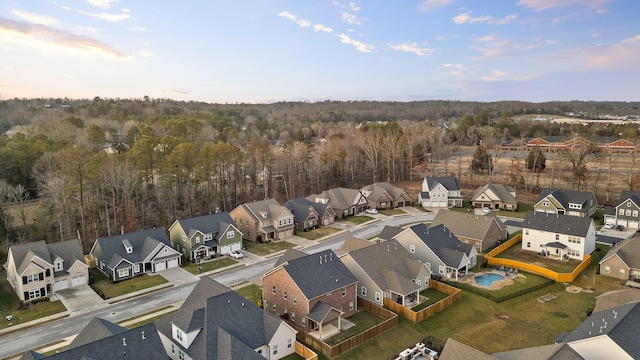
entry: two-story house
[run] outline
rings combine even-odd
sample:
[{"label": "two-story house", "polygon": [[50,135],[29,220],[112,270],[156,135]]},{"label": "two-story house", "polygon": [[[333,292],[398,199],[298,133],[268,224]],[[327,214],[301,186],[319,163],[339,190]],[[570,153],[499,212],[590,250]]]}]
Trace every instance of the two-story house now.
[{"label": "two-story house", "polygon": [[420,192],[418,202],[424,207],[446,208],[447,207],[463,207],[463,199],[461,193],[461,189],[457,178],[453,177],[425,177],[422,183],[422,191]]},{"label": "two-story house", "polygon": [[608,223],[617,225],[621,225],[628,228],[637,230],[640,229],[640,192],[626,191],[622,191],[614,213],[605,215],[605,223]]},{"label": "two-story house", "polygon": [[455,279],[456,280],[461,276],[465,275],[470,269],[476,265],[478,252],[473,245],[461,242],[453,232],[443,225],[428,227],[424,224],[418,224],[405,229],[394,237],[412,256],[426,264],[427,268],[432,272],[433,276],[437,276]]},{"label": "two-story house", "polygon": [[591,218],[559,214],[543,213],[535,211],[529,211],[525,217],[522,226],[523,230],[522,237],[522,249],[539,253],[549,258],[560,260],[565,259],[574,259],[582,261],[585,254],[590,254],[595,248],[595,224]]},{"label": "two-story house", "polygon": [[312,202],[302,197],[300,197],[287,201],[283,206],[290,210],[294,217],[295,229],[301,231],[308,231],[322,225],[322,221],[318,212],[314,207]]},{"label": "two-story house", "polygon": [[[364,240],[351,237],[345,240],[342,249],[348,250],[345,254],[340,255],[340,259],[354,275],[358,281],[358,296],[382,306],[384,305],[383,299],[388,299],[408,307],[415,306],[419,301],[419,295],[420,291],[429,287],[429,281],[431,277],[431,272],[424,263],[416,259],[402,246],[395,240],[374,243]],[[353,241],[359,243],[354,245]]]},{"label": "two-story house", "polygon": [[512,187],[501,184],[493,183],[489,183],[475,190],[472,196],[471,200],[473,208],[487,208],[493,210],[499,210],[499,209],[515,211],[517,209],[516,190]]},{"label": "two-story house", "polygon": [[6,271],[8,282],[22,301],[28,301],[43,297],[49,297],[57,291],[81,285],[88,283],[88,267],[85,262],[81,246],[78,239],[48,244],[44,241],[30,242],[11,246],[7,255],[7,261],[3,266]]},{"label": "two-story house", "polygon": [[241,204],[231,211],[230,214],[244,238],[256,242],[269,242],[273,240],[280,240],[292,236],[294,231],[294,217],[290,210],[280,204],[274,199],[263,200]]},{"label": "two-story house", "polygon": [[313,194],[306,197],[307,200],[321,204],[328,204],[335,212],[338,219],[340,219],[357,214],[369,208],[367,199],[360,190],[339,187],[328,190],[326,190],[319,194]]},{"label": "two-story house", "polygon": [[357,311],[357,280],[345,265],[331,249],[312,254],[308,254],[292,249],[287,249],[271,270],[265,273],[262,278],[263,286],[263,307],[265,311],[286,319],[291,324],[298,329],[313,334],[315,331],[320,339],[327,334],[341,331],[342,319],[351,315]]},{"label": "two-story house", "polygon": [[90,252],[99,270],[111,278],[114,282],[138,276],[148,271],[153,273],[180,266],[181,262],[181,254],[172,248],[170,241],[163,228],[156,228],[142,231],[122,234],[109,237],[98,238],[94,244]]},{"label": "two-story house", "polygon": [[221,255],[227,255],[229,252],[242,249],[242,235],[228,212],[220,212],[218,213],[183,219],[176,220],[169,228],[170,239],[174,249],[186,256],[189,261],[194,262],[199,260],[206,259]]},{"label": "two-story house", "polygon": [[369,203],[369,208],[380,209],[388,209],[406,206],[411,206],[411,198],[405,190],[394,186],[387,182],[378,182],[364,187],[360,190],[367,199]]},{"label": "two-story house", "polygon": [[279,318],[263,310],[237,293],[208,277],[202,277],[178,310],[171,314],[155,322],[164,348],[169,358],[174,360],[223,359],[263,360],[267,359],[276,360],[295,353],[296,341],[296,330]]},{"label": "two-story house", "polygon": [[442,210],[437,213],[431,225],[434,226],[443,224],[454,233],[460,241],[475,246],[478,252],[482,252],[498,244],[498,242],[506,239],[508,235],[507,227],[504,223],[491,213],[483,215],[476,214]]},{"label": "two-story house", "polygon": [[632,280],[635,287],[640,287],[640,237],[632,237],[624,240],[618,243],[610,249],[600,262],[600,273],[604,276],[612,277],[624,280]]},{"label": "two-story house", "polygon": [[596,212],[596,200],[592,192],[569,190],[547,189],[543,189],[534,205],[534,211],[582,217],[591,217]]}]

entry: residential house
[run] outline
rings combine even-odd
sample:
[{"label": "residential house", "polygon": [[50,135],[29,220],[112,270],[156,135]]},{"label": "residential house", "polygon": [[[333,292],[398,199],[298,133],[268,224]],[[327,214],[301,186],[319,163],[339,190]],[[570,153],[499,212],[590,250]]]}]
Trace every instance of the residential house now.
[{"label": "residential house", "polygon": [[605,214],[605,223],[608,223],[617,225],[621,225],[628,228],[638,230],[640,229],[640,192],[626,191],[622,191],[617,206],[615,207],[615,211],[610,214]]},{"label": "residential house", "polygon": [[405,190],[394,186],[387,182],[376,182],[359,190],[367,198],[370,208],[381,209],[388,209],[406,206],[411,206],[412,199]]},{"label": "residential house", "polygon": [[425,177],[422,183],[422,191],[420,192],[418,202],[424,207],[444,208],[449,207],[463,207],[463,199],[461,193],[460,185],[457,178],[453,177]]},{"label": "residential house", "polygon": [[306,197],[307,200],[321,204],[328,204],[335,212],[338,219],[340,219],[360,213],[368,208],[368,202],[365,196],[359,190],[339,187],[324,191],[319,194],[314,194]]},{"label": "residential house", "polygon": [[635,150],[635,144],[631,141],[615,137],[606,137],[600,136],[584,138],[580,137],[550,136],[541,138],[539,137],[527,139],[526,144],[527,149],[531,149],[537,147],[547,151],[565,151],[570,150],[578,146],[591,148],[595,151],[631,152]]},{"label": "residential house", "polygon": [[[428,288],[431,272],[424,263],[416,259],[401,245],[396,240],[374,243],[353,237],[346,239],[342,249],[356,248],[339,257],[340,259],[358,280],[358,295],[383,307],[383,299],[389,299],[410,308],[418,304],[420,291]],[[359,245],[351,245],[352,241]]]},{"label": "residential house", "polygon": [[558,259],[575,259],[581,261],[584,259],[585,254],[590,254],[595,248],[595,225],[592,219],[588,217],[581,217],[558,214],[544,213],[533,211],[529,211],[525,217],[522,226],[523,230],[522,237],[522,249],[539,253],[544,255],[549,258]]},{"label": "residential house", "polygon": [[395,239],[417,259],[425,263],[434,276],[452,278],[457,280],[460,276],[464,276],[470,269],[476,265],[478,252],[473,245],[461,242],[453,232],[443,225],[428,227],[424,224],[419,224],[409,227],[394,237]]},{"label": "residential house", "polygon": [[90,252],[99,270],[108,276],[115,282],[140,275],[148,271],[153,273],[180,266],[181,262],[181,254],[172,248],[170,241],[163,228],[156,228],[148,230],[122,234],[109,237],[98,238],[94,244]]},{"label": "residential house", "polygon": [[534,205],[535,212],[542,212],[582,217],[589,217],[596,213],[596,200],[594,196],[591,192],[569,190],[547,189],[543,189]]},{"label": "residential house", "polygon": [[294,217],[295,229],[302,231],[307,231],[316,227],[329,225],[335,221],[335,211],[327,204],[321,204],[312,202],[302,197],[298,197],[288,201],[283,206],[290,210]]},{"label": "residential house", "polygon": [[471,347],[452,338],[448,338],[441,352],[438,357],[438,360],[460,360],[464,359],[485,360],[496,360],[496,358],[481,351]]},{"label": "residential house", "polygon": [[433,226],[440,225],[444,225],[455,234],[460,241],[473,245],[478,252],[483,252],[499,243],[507,238],[508,234],[506,225],[493,214],[480,215],[453,211],[446,211],[438,211],[431,225]]},{"label": "residential house", "polygon": [[177,220],[169,227],[169,231],[171,243],[175,250],[185,255],[189,261],[194,262],[204,259],[208,259],[217,256],[226,255],[231,251],[242,249],[242,235],[228,212],[217,213],[184,219]]},{"label": "residential house", "polygon": [[6,272],[8,282],[22,301],[28,301],[43,297],[49,297],[59,291],[68,288],[86,284],[89,278],[88,267],[85,262],[81,245],[77,239],[48,244],[44,241],[30,242],[11,246],[7,255],[7,261],[3,266]]},{"label": "residential house", "polygon": [[296,331],[284,321],[261,309],[255,304],[223,285],[208,277],[203,276],[177,311],[156,321],[156,325],[164,348],[170,359],[189,360],[207,359],[212,360],[223,359],[254,360],[267,359],[276,360],[295,353]]},{"label": "residential house", "polygon": [[241,204],[231,211],[230,214],[245,238],[252,241],[263,242],[269,242],[273,240],[280,240],[292,236],[294,232],[294,217],[290,210],[280,204],[274,199],[257,201]]},{"label": "residential house", "polygon": [[[631,280],[640,282],[640,237],[633,237],[624,240],[612,247],[600,261],[600,273],[604,276],[612,277],[624,280]],[[640,283],[636,286],[640,287]]]},{"label": "residential house", "polygon": [[329,333],[342,331],[342,319],[351,315],[357,311],[357,280],[345,265],[331,249],[308,255],[294,249],[287,249],[271,270],[264,274],[262,278],[263,286],[263,306],[265,311],[284,318],[291,324],[299,330],[313,334],[317,332],[319,338]]},{"label": "residential house", "polygon": [[[106,320],[100,319],[101,324],[97,324],[95,320],[90,321],[86,327],[77,336],[85,340],[82,344],[74,340],[67,349],[48,356],[32,351],[26,352],[19,360],[43,359],[54,360],[83,359],[101,360],[148,359],[166,359],[167,355],[162,345],[158,332],[154,323],[147,324],[128,330]],[[99,329],[106,326],[107,330]],[[99,332],[93,333],[98,328]]]},{"label": "residential house", "polygon": [[499,209],[515,211],[517,209],[516,190],[512,187],[501,184],[489,183],[475,190],[471,199],[472,205],[475,208],[487,208],[493,210],[501,210]]}]

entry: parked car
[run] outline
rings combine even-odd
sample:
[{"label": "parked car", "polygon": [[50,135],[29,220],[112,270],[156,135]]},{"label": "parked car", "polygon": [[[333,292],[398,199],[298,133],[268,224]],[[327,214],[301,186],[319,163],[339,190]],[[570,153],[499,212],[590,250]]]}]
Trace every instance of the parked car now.
[{"label": "parked car", "polygon": [[622,225],[617,225],[616,228],[616,230],[621,231],[623,231],[624,230],[624,226]]},{"label": "parked car", "polygon": [[370,208],[365,210],[365,213],[372,214],[377,214],[378,212],[378,210],[374,208]]},{"label": "parked car", "polygon": [[612,229],[614,228],[614,224],[608,223],[607,222],[604,226],[605,229]]},{"label": "parked car", "polygon": [[490,211],[491,210],[487,207],[483,207],[483,209],[482,209],[484,213],[489,213]]},{"label": "parked car", "polygon": [[242,253],[239,251],[238,250],[234,250],[229,252],[229,256],[236,259],[239,259],[244,257]]}]

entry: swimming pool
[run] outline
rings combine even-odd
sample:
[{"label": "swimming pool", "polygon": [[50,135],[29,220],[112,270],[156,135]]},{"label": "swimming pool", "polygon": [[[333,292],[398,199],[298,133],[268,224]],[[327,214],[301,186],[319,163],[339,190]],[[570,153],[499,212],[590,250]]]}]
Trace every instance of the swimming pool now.
[{"label": "swimming pool", "polygon": [[487,273],[479,276],[476,276],[475,279],[477,285],[482,286],[488,287],[492,285],[493,283],[497,281],[504,280],[504,277],[500,275],[491,273]]}]

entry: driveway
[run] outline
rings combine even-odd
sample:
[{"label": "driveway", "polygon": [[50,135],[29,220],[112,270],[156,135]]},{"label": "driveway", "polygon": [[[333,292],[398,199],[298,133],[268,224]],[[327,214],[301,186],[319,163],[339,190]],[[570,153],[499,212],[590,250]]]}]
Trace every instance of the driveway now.
[{"label": "driveway", "polygon": [[79,286],[57,291],[53,297],[59,299],[70,313],[89,307],[102,304],[105,301],[88,285],[84,284]]},{"label": "driveway", "polygon": [[175,267],[158,272],[158,275],[160,275],[175,286],[182,285],[182,284],[196,282],[200,278],[194,275],[180,267]]}]

